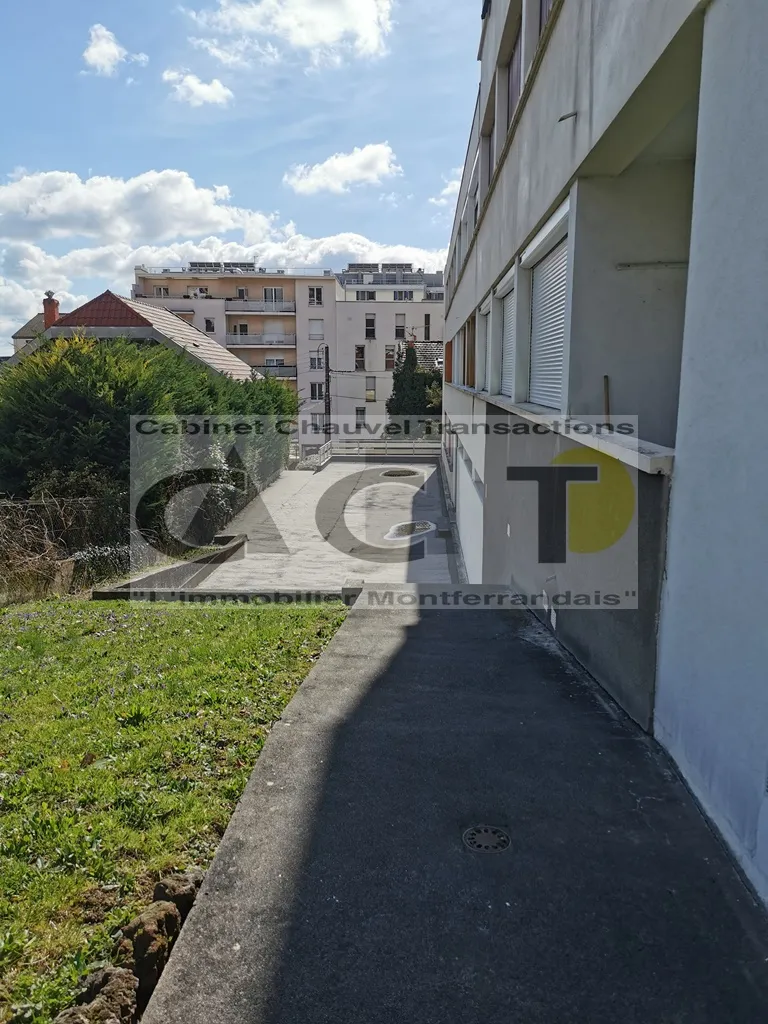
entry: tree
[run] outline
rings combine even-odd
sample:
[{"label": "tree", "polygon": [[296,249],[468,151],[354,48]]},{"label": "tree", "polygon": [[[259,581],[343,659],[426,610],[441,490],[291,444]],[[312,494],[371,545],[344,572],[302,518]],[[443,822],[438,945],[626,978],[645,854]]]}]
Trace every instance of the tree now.
[{"label": "tree", "polygon": [[393,375],[393,388],[392,395],[387,403],[387,411],[391,417],[431,417],[438,418],[441,414],[441,402],[435,407],[436,385],[442,391],[442,375],[438,369],[430,370],[419,367],[417,351],[415,345],[409,345],[398,354]]}]

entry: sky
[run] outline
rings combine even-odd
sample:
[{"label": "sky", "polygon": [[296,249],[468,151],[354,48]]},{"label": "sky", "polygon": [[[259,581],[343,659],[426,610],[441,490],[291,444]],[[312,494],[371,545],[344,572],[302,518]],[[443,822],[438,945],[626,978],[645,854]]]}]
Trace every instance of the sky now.
[{"label": "sky", "polygon": [[9,336],[41,308],[43,293],[52,288],[66,311],[108,288],[129,295],[134,265],[168,266],[195,260],[254,260],[261,266],[341,268],[347,261],[404,260],[426,269],[442,269],[477,91],[476,53],[481,24],[479,0],[454,0],[445,6],[418,0],[137,0],[28,0],[5,6],[0,80],[6,99],[0,139],[0,355],[13,350]]}]

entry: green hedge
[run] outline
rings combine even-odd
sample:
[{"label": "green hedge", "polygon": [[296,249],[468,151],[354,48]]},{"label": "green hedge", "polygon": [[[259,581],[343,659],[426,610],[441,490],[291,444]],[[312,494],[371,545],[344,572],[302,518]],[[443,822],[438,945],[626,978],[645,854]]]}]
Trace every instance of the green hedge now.
[{"label": "green hedge", "polygon": [[[0,373],[0,494],[24,500],[48,493],[56,497],[103,497],[114,511],[111,523],[106,517],[93,543],[117,541],[115,522],[121,539],[127,540],[131,445],[130,416],[258,416],[291,419],[298,414],[298,399],[294,392],[274,378],[242,383],[213,373],[178,352],[161,345],[121,339],[105,342],[80,337],[56,340]],[[254,440],[248,453],[260,481],[270,480],[286,461],[288,437],[274,436]],[[230,512],[225,495],[218,504],[210,529],[214,532]],[[169,439],[164,459],[170,466],[179,461],[180,440]],[[67,547],[78,546],[73,538]]]}]

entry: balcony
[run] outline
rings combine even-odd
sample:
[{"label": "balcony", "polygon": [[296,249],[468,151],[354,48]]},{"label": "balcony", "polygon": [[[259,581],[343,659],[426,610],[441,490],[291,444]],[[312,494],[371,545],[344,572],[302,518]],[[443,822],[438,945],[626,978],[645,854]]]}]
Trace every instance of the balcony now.
[{"label": "balcony", "polygon": [[294,300],[278,301],[227,299],[225,307],[227,313],[290,313],[295,314],[296,310],[296,304]]},{"label": "balcony", "polygon": [[227,334],[226,339],[227,347],[254,347],[265,346],[296,347],[296,334],[291,334],[263,333],[261,334]]},{"label": "balcony", "polygon": [[265,376],[273,376],[288,379],[297,379],[297,365],[283,365],[279,366],[265,365],[252,365],[252,369]]},{"label": "balcony", "polygon": [[140,265],[135,266],[135,273],[153,275],[188,275],[197,277],[201,275],[270,276],[311,277],[333,277],[333,271],[326,268],[271,268],[257,267],[254,263],[200,262],[192,262],[186,265],[177,266],[159,267]]}]

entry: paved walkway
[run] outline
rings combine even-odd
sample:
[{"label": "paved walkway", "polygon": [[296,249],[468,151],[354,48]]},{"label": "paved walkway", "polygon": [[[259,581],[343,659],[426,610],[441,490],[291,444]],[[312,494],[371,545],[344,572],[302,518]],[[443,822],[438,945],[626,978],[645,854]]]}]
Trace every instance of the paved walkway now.
[{"label": "paved walkway", "polygon": [[[768,932],[765,918],[654,741],[640,733],[562,653],[550,636],[523,612],[365,610],[366,593],[275,727],[143,1024],[751,1024],[768,1020]],[[473,852],[462,843],[462,833],[475,824],[499,825],[510,834],[511,846],[499,854]]]},{"label": "paved walkway", "polygon": [[[446,515],[438,467],[429,463],[363,462],[340,461],[331,463],[319,473],[288,471],[227,526],[227,534],[247,533],[249,540],[245,558],[226,563],[203,582],[204,590],[241,590],[265,588],[325,589],[340,588],[350,578],[381,582],[448,582],[457,578],[450,539],[431,532],[423,538],[423,557],[408,562],[401,558],[410,543],[390,538],[390,529],[401,523],[420,520],[442,525]],[[383,475],[399,469],[414,474],[400,479]],[[383,560],[380,552],[367,551],[373,547],[386,550],[392,560]]]}]

